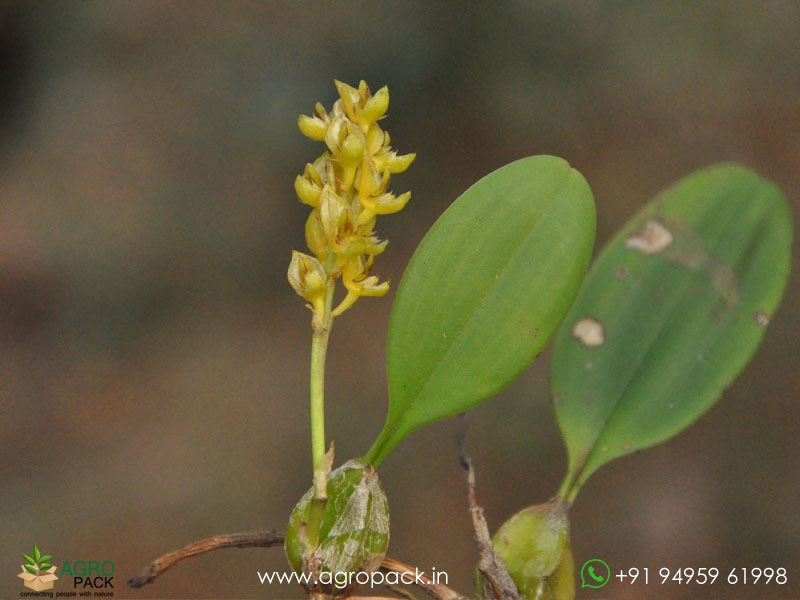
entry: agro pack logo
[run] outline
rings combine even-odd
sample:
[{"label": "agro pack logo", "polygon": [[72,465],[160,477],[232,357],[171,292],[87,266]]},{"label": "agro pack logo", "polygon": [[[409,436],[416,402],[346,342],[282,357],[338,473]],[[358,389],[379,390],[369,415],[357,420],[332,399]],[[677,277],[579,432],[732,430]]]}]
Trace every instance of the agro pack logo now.
[{"label": "agro pack logo", "polygon": [[24,586],[29,588],[37,592],[48,590],[54,588],[54,581],[59,578],[54,574],[57,568],[48,562],[54,558],[50,555],[42,555],[39,550],[36,544],[34,544],[31,556],[24,553],[22,555],[26,563],[22,567],[22,572],[17,576],[24,580]]},{"label": "agro pack logo", "polygon": [[104,589],[113,588],[114,563],[109,560],[102,561],[92,560],[87,561],[79,560],[72,563],[65,561],[61,571],[62,578],[68,576],[73,577],[73,587],[85,589]]}]

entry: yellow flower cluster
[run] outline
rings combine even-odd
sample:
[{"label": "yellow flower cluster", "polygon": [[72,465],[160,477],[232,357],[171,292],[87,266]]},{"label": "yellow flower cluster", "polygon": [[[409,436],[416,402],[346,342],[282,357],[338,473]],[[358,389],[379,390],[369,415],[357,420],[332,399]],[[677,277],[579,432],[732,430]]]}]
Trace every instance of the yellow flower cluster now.
[{"label": "yellow flower cluster", "polygon": [[[390,148],[390,136],[377,124],[389,107],[389,90],[384,86],[373,95],[363,80],[357,88],[335,81],[341,99],[335,102],[329,114],[319,102],[312,116],[300,115],[298,125],[302,133],[313,140],[326,142],[327,149],[315,162],[306,165],[304,173],[296,178],[295,190],[300,201],[312,207],[305,229],[306,242],[314,257],[294,250],[288,274],[289,281],[298,294],[309,301],[317,319],[337,316],[352,305],[360,296],[380,296],[388,292],[388,282],[379,283],[378,277],[369,274],[374,258],[385,249],[387,241],[377,239],[374,230],[376,216],[400,211],[410,199],[410,192],[396,196],[388,191],[391,174],[405,171],[414,159],[416,154],[399,155]],[[337,307],[331,311],[332,291],[335,280],[341,277],[348,294]]]}]

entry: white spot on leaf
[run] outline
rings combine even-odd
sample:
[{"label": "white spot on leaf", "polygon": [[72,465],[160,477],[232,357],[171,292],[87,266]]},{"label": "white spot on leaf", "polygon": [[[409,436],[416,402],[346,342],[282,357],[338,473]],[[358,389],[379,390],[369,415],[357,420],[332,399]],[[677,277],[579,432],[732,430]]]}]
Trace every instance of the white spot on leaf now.
[{"label": "white spot on leaf", "polygon": [[755,314],[755,322],[764,327],[769,325],[770,320],[769,316],[765,313],[760,311]]},{"label": "white spot on leaf", "polygon": [[659,253],[666,249],[673,241],[673,235],[664,225],[654,220],[650,220],[646,222],[642,231],[633,234],[628,237],[625,242],[625,248],[637,250],[645,254],[652,254]]},{"label": "white spot on leaf", "polygon": [[595,318],[585,318],[576,322],[572,329],[572,335],[578,339],[582,344],[588,347],[597,347],[602,345],[605,340],[605,333],[603,324]]}]

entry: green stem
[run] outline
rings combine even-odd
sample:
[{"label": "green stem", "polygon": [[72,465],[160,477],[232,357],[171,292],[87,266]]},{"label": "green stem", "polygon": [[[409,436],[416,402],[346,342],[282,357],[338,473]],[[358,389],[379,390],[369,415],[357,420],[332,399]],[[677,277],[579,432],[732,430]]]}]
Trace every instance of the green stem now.
[{"label": "green stem", "polygon": [[581,469],[576,469],[569,471],[560,488],[557,497],[561,498],[571,505],[574,501],[581,487],[578,483],[578,478],[581,473]]},{"label": "green stem", "polygon": [[[312,321],[312,341],[310,367],[310,418],[311,430],[312,462],[314,473],[314,498],[321,500],[326,498],[327,474],[319,471],[325,468],[326,441],[325,432],[324,392],[325,388],[325,366],[328,343],[333,322],[332,307],[335,285],[334,279],[330,278],[326,293],[323,314],[314,313]],[[328,261],[327,273],[335,262],[335,257],[331,254]]]},{"label": "green stem", "polygon": [[[326,450],[325,435],[324,390],[325,362],[330,331],[329,327],[314,331],[312,338],[310,384],[310,409],[311,435],[313,468],[315,473],[323,463]],[[315,496],[324,497],[324,490],[322,496],[316,493],[320,490],[315,489]]]},{"label": "green stem", "polygon": [[308,541],[312,548],[317,546],[324,509],[327,501],[327,482],[330,469],[330,462],[326,460],[325,418],[324,407],[324,386],[325,362],[332,319],[330,315],[330,303],[326,301],[324,317],[318,320],[316,312],[313,321],[313,325],[310,374],[310,413],[313,471],[313,494],[307,527]]}]

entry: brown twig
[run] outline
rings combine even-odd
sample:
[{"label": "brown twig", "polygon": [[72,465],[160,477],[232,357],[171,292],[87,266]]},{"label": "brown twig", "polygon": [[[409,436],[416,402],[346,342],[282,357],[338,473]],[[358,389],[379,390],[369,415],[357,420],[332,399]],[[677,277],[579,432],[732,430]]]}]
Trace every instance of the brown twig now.
[{"label": "brown twig", "polygon": [[[138,589],[150,583],[170,567],[182,561],[217,549],[234,547],[241,548],[277,546],[284,543],[285,535],[274,531],[259,531],[255,532],[217,535],[191,543],[184,547],[159,557],[133,577],[127,580],[127,585]],[[392,571],[401,575],[405,574],[410,575],[415,584],[437,600],[468,600],[449,587],[435,582],[414,568],[394,559],[385,558],[381,566],[384,572]],[[402,591],[396,590],[405,595]]]},{"label": "brown twig", "polygon": [[492,600],[523,600],[503,560],[496,552],[492,544],[488,526],[483,513],[484,509],[477,503],[475,487],[475,473],[472,463],[465,451],[466,423],[462,413],[456,437],[460,463],[467,473],[468,493],[467,497],[469,509],[472,515],[474,538],[478,547],[479,557],[478,569],[489,585],[485,590],[486,597]]},{"label": "brown twig", "polygon": [[217,535],[191,543],[184,547],[159,557],[133,577],[127,580],[127,584],[132,587],[138,589],[151,582],[166,570],[176,564],[182,561],[204,553],[222,548],[234,547],[238,548],[261,547],[269,547],[284,544],[285,534],[272,531],[258,531],[254,532]]}]

